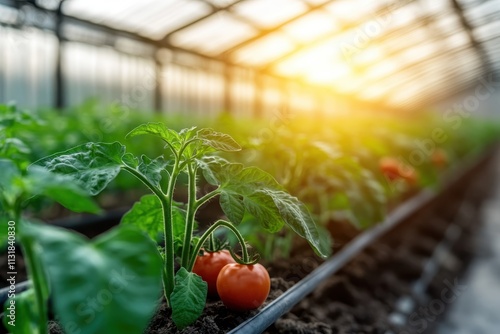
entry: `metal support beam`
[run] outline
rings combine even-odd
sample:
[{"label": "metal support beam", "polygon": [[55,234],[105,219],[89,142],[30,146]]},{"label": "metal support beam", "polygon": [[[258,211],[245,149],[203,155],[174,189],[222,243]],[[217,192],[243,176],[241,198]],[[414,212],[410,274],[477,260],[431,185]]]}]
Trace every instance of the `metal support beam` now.
[{"label": "metal support beam", "polygon": [[[213,4],[209,2],[204,0],[199,0],[208,5],[212,8],[211,12],[196,19],[188,23],[169,32],[160,39],[160,44],[170,44],[169,40],[172,35],[178,32],[188,28],[196,24],[217,14],[223,11],[229,11],[234,6],[246,0],[238,0],[232,3],[225,6],[218,7]],[[254,27],[254,23],[248,22],[245,18],[238,16],[238,19],[244,20],[245,22],[249,23]]]},{"label": "metal support beam", "polygon": [[263,75],[259,73],[254,73],[254,113],[253,113],[256,118],[262,117],[263,113],[263,96],[265,88],[263,87],[264,85]]},{"label": "metal support beam", "polygon": [[161,113],[163,110],[163,66],[162,62],[157,58],[159,57],[155,57],[155,79],[154,102],[154,108],[157,113]]},{"label": "metal support beam", "polygon": [[487,53],[480,42],[475,38],[473,30],[474,28],[468,21],[464,14],[464,10],[458,0],[451,0],[454,9],[456,14],[459,18],[462,25],[469,38],[470,43],[472,47],[476,50],[478,56],[482,61],[485,72],[493,73],[493,68],[490,63],[489,57],[488,57]]},{"label": "metal support beam", "polygon": [[228,114],[232,112],[233,102],[232,100],[233,96],[232,87],[233,75],[232,71],[233,69],[231,65],[227,64],[226,64],[224,68],[224,97],[223,112]]},{"label": "metal support beam", "polygon": [[321,4],[313,5],[309,4],[309,9],[269,29],[264,29],[257,35],[237,44],[229,49],[226,50],[218,56],[226,56],[234,52],[239,49],[275,32],[287,25],[296,21],[304,17],[314,11],[325,7],[336,0],[327,0]]},{"label": "metal support beam", "polygon": [[54,106],[59,109],[63,109],[65,105],[64,96],[64,78],[62,66],[63,56],[63,41],[61,36],[62,16],[62,5],[64,0],[59,3],[56,13],[55,34],[58,41],[57,50],[56,62],[55,67],[55,77]]}]

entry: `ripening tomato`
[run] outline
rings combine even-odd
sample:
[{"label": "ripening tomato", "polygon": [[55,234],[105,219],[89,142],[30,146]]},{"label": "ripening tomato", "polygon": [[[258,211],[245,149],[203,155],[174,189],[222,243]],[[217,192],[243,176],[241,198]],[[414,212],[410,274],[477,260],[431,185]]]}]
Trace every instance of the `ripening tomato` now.
[{"label": "ripening tomato", "polygon": [[225,306],[231,309],[242,311],[246,311],[256,309],[264,303],[268,296],[270,289],[270,278],[266,269],[261,264],[246,265],[237,263],[233,263],[227,265],[221,270],[217,279],[217,290],[220,297]]},{"label": "ripening tomato", "polygon": [[409,184],[414,186],[417,182],[418,178],[418,174],[416,170],[411,166],[391,157],[386,157],[381,159],[379,165],[382,172],[390,181],[394,181],[400,179],[404,180]]},{"label": "ripening tomato", "polygon": [[202,277],[205,282],[207,282],[208,288],[208,295],[212,297],[217,297],[217,288],[216,286],[217,278],[221,269],[226,265],[235,262],[231,255],[229,251],[225,250],[216,252],[212,252],[204,251],[204,254],[202,256],[198,256],[195,263],[192,271],[196,274]]},{"label": "ripening tomato", "polygon": [[434,165],[435,166],[439,168],[443,168],[447,166],[448,162],[448,158],[446,153],[444,150],[440,149],[436,149],[433,153],[431,157],[431,160]]},{"label": "ripening tomato", "polygon": [[410,185],[416,185],[416,184],[418,180],[418,176],[417,171],[413,168],[409,166],[401,166],[400,169],[400,174],[403,179]]},{"label": "ripening tomato", "polygon": [[390,157],[386,157],[381,159],[379,165],[380,169],[385,176],[390,180],[392,181],[397,179],[401,177],[400,172],[400,163],[397,159]]}]

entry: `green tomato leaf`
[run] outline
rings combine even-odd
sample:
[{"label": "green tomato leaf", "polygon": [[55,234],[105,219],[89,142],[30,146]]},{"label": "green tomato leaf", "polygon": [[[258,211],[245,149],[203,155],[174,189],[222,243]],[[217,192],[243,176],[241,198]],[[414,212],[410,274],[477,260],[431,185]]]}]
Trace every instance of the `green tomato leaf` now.
[{"label": "green tomato leaf", "polygon": [[149,123],[140,125],[131,131],[127,134],[126,138],[130,138],[139,135],[149,134],[160,138],[166,142],[170,143],[174,148],[178,149],[180,146],[180,142],[181,138],[177,132],[171,129],[167,128],[165,124],[159,122],[155,123],[151,122]]},{"label": "green tomato leaf", "polygon": [[25,182],[30,193],[34,195],[44,195],[54,200],[69,209],[75,212],[87,212],[96,213],[100,212],[100,209],[93,200],[89,198],[89,194],[76,183],[75,180],[68,176],[55,174],[48,171],[42,167],[38,166],[32,166],[26,175]]},{"label": "green tomato leaf", "polygon": [[261,191],[271,197],[280,213],[281,216],[287,225],[300,236],[306,239],[318,256],[327,257],[331,251],[331,246],[328,241],[320,236],[318,229],[315,223],[305,205],[296,198],[285,192],[268,189],[262,189]]},{"label": "green tomato leaf", "polygon": [[126,153],[122,158],[123,163],[124,163],[128,166],[135,169],[136,168],[139,166],[139,160],[131,153]]},{"label": "green tomato leaf", "polygon": [[238,163],[231,163],[224,159],[216,156],[209,156],[202,159],[196,160],[198,166],[201,170],[205,179],[209,184],[218,186],[228,182],[230,177],[234,175],[238,175],[241,171],[243,169],[243,165]]},{"label": "green tomato leaf", "polygon": [[12,205],[23,192],[23,190],[18,183],[22,183],[22,176],[20,171],[17,167],[13,161],[6,159],[0,159],[0,196],[5,199],[8,204]]},{"label": "green tomato leaf", "polygon": [[133,225],[145,232],[155,241],[159,241],[164,229],[163,226],[163,210],[160,201],[156,195],[143,195],[138,203],[137,201],[130,210],[124,214],[121,220],[121,224],[126,225]]},{"label": "green tomato leaf", "polygon": [[245,211],[245,207],[243,202],[243,198],[241,195],[228,192],[222,192],[220,195],[220,204],[222,209],[231,222],[237,224],[241,223],[244,216]]},{"label": "green tomato leaf", "polygon": [[273,198],[266,193],[262,191],[257,191],[244,197],[243,202],[246,210],[259,221],[263,228],[268,231],[272,233],[278,232],[284,226],[284,221],[279,210],[274,203]]},{"label": "green tomato leaf", "polygon": [[3,142],[5,155],[8,157],[12,156],[16,154],[29,154],[31,151],[27,144],[25,143],[21,140],[17,138],[6,138],[4,142]]},{"label": "green tomato leaf", "polygon": [[[133,225],[137,227],[148,234],[153,240],[158,241],[163,237],[164,226],[163,219],[163,209],[160,201],[156,195],[144,195],[139,202],[136,202],[133,206],[121,219],[121,224],[126,225]],[[174,238],[179,237],[181,241],[184,234],[184,227],[186,216],[185,210],[181,208],[181,204],[174,201],[173,210],[173,226]]]},{"label": "green tomato leaf", "polygon": [[164,158],[163,156],[158,157],[153,160],[148,157],[144,155],[141,158],[142,162],[139,164],[138,169],[151,183],[157,187],[160,187],[160,183],[162,176],[161,174],[169,164]]},{"label": "green tomato leaf", "polygon": [[[295,232],[307,240],[317,254],[322,257],[326,257],[330,252],[330,243],[324,238],[320,238],[317,227],[305,205],[296,198],[285,192],[283,188],[271,175],[256,167],[242,168],[241,164],[232,164],[223,159],[212,157],[197,160],[199,166],[208,182],[219,187],[221,194],[220,199],[221,207],[229,219],[234,223],[240,223],[245,212],[251,213],[268,232],[278,232],[285,223]],[[242,205],[245,210],[242,214]]]},{"label": "green tomato leaf", "polygon": [[4,305],[4,311],[3,324],[10,334],[47,334],[45,333],[40,333],[39,327],[40,315],[36,302],[34,289],[30,289],[16,294],[15,297],[7,299]]},{"label": "green tomato leaf", "polygon": [[232,152],[241,150],[241,146],[229,135],[219,132],[217,132],[212,129],[205,128],[198,131],[197,135],[202,141],[204,145],[211,147],[219,151]]},{"label": "green tomato leaf", "polygon": [[39,160],[32,164],[47,168],[50,171],[59,174],[68,175],[79,182],[80,185],[91,194],[95,195],[101,192],[118,174],[122,165],[122,158],[125,153],[125,147],[117,142],[112,143],[89,143],[75,147],[66,151],[57,153]]},{"label": "green tomato leaf", "polygon": [[200,276],[188,271],[182,267],[177,273],[175,279],[175,287],[171,295],[172,309],[172,319],[178,328],[182,329],[196,321],[202,313],[205,305],[207,294],[207,284]]},{"label": "green tomato leaf", "polygon": [[83,236],[59,228],[36,224],[25,224],[22,238],[29,239],[39,247],[38,253],[51,282],[53,307],[63,330],[67,332],[78,328],[80,334],[105,333],[142,333],[156,309],[161,293],[162,260],[158,253],[156,245],[145,235],[129,227],[117,227],[90,242]]}]

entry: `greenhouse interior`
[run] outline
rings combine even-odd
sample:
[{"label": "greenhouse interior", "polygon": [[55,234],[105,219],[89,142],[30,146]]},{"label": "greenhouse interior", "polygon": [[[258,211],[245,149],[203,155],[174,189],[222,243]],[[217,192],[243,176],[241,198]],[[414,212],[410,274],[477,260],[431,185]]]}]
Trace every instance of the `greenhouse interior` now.
[{"label": "greenhouse interior", "polygon": [[177,333],[390,334],[498,334],[500,321],[500,0],[0,0],[0,178],[1,334],[155,334]]}]

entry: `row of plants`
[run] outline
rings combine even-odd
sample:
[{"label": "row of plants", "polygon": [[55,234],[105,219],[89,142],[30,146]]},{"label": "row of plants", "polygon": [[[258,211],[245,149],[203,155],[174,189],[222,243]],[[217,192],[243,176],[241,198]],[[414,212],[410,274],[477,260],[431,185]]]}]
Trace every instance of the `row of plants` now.
[{"label": "row of plants", "polygon": [[[161,122],[137,124],[147,118],[165,118],[159,115],[134,116],[104,132],[97,142],[89,142],[81,124],[97,126],[102,113],[93,111],[96,105],[88,105],[71,112],[75,119],[57,111],[45,111],[35,114],[7,106],[0,106],[1,145],[0,162],[3,173],[0,178],[2,231],[9,231],[6,222],[16,222],[16,237],[25,256],[32,287],[5,305],[7,316],[11,303],[17,304],[17,321],[24,326],[10,326],[8,317],[3,319],[11,333],[46,333],[49,294],[58,320],[67,333],[124,332],[142,332],[157,307],[161,291],[179,328],[189,325],[201,314],[208,294],[221,298],[225,305],[236,310],[255,309],[264,302],[269,292],[269,274],[258,262],[258,252],[270,260],[277,255],[287,256],[295,234],[307,240],[317,255],[324,258],[330,254],[332,239],[323,231],[330,221],[345,220],[357,228],[366,228],[381,220],[389,207],[420,187],[435,185],[441,171],[474,150],[480,150],[499,134],[497,125],[472,120],[456,130],[432,114],[421,114],[403,122],[393,115],[315,120],[300,118],[290,119],[280,126],[271,126],[265,137],[258,129],[266,128],[266,121],[243,122],[229,118],[199,121],[215,128],[181,128],[186,119],[178,119],[168,126]],[[108,187],[116,189],[140,189],[139,195],[147,191],[123,218],[120,226],[90,242],[78,234],[36,222],[29,207],[45,207],[44,196],[75,212],[100,212],[99,205],[88,197],[101,195]],[[196,212],[217,196],[225,217],[214,222],[196,222]],[[63,127],[56,132],[74,139],[50,141],[56,126]],[[174,192],[185,193],[184,202],[174,200]],[[128,132],[126,144],[114,141]],[[416,151],[422,157],[418,164],[411,160]],[[81,302],[92,296],[98,303]],[[233,240],[231,248],[220,237]],[[157,137],[155,142],[143,134]],[[233,137],[243,144],[244,152]],[[120,175],[129,176],[117,182]]]}]

